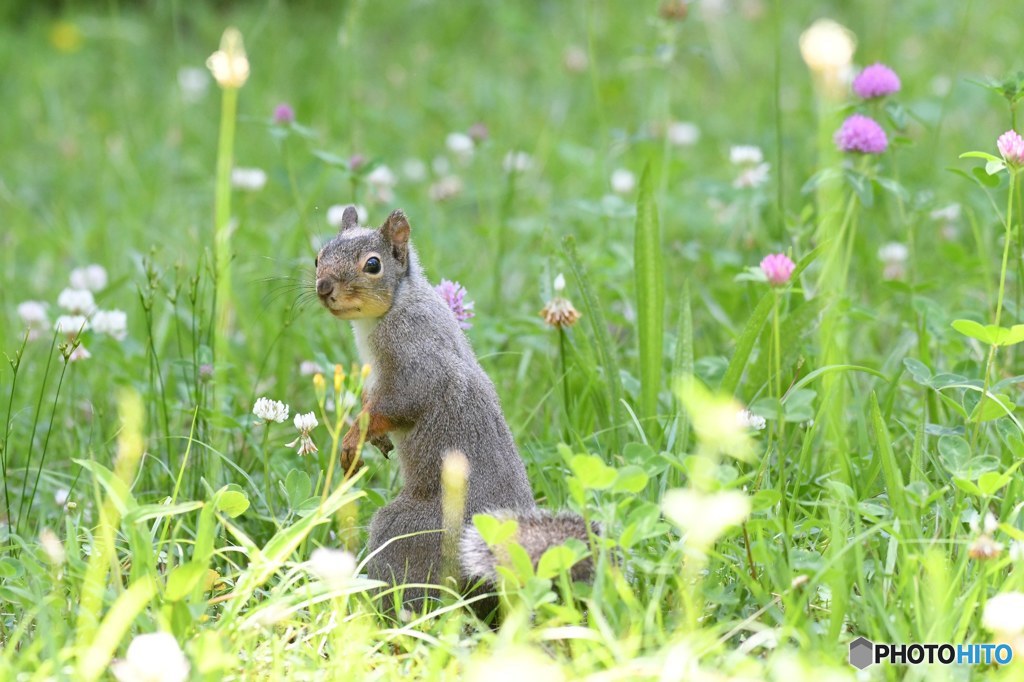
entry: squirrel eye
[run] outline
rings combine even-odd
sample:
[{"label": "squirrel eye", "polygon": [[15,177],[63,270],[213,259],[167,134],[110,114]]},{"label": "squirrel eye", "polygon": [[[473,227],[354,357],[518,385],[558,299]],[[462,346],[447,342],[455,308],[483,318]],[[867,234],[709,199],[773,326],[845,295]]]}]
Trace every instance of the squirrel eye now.
[{"label": "squirrel eye", "polygon": [[318,267],[318,256],[315,257],[314,266],[317,267]]},{"label": "squirrel eye", "polygon": [[363,267],[363,271],[369,274],[379,274],[381,271],[381,264],[380,259],[374,256],[367,259]]}]

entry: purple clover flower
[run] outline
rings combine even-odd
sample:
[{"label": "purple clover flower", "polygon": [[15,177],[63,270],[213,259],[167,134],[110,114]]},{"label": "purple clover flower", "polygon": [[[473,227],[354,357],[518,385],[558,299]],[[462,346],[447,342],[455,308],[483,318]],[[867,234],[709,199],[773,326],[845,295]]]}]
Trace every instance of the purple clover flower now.
[{"label": "purple clover flower", "polygon": [[1000,136],[997,141],[997,147],[1000,153],[1007,164],[1014,167],[1024,165],[1024,138],[1014,130],[1009,130]]},{"label": "purple clover flower", "polygon": [[760,267],[770,283],[774,286],[780,286],[788,282],[795,268],[795,264],[789,257],[780,253],[767,255],[760,263]]},{"label": "purple clover flower", "polygon": [[473,309],[475,303],[472,301],[464,301],[467,291],[460,283],[445,279],[435,287],[436,291],[452,311],[462,329],[469,329],[472,325],[466,321],[475,316]]},{"label": "purple clover flower", "polygon": [[869,117],[858,114],[854,114],[846,119],[834,136],[834,140],[838,148],[844,152],[855,152],[867,154],[880,154],[887,150],[888,140],[884,130],[876,121]]},{"label": "purple clover flower", "polygon": [[853,81],[852,88],[855,94],[864,99],[880,98],[898,92],[901,88],[901,82],[897,74],[887,66],[881,63],[877,63],[863,69]]},{"label": "purple clover flower", "polygon": [[281,103],[274,109],[273,116],[274,122],[281,125],[287,125],[293,123],[295,119],[295,114],[293,108],[287,103]]}]

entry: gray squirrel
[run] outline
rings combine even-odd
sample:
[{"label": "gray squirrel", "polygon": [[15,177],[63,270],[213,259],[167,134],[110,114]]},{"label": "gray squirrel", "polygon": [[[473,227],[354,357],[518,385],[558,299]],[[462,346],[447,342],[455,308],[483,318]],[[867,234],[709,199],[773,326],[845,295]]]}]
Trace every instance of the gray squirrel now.
[{"label": "gray squirrel", "polygon": [[[453,450],[463,453],[469,466],[462,534],[458,548],[462,587],[494,583],[498,561],[471,522],[473,514],[485,513],[518,520],[517,540],[535,564],[546,549],[573,537],[587,542],[589,530],[583,518],[568,512],[554,514],[537,508],[525,470],[494,389],[451,310],[426,279],[410,241],[410,225],[403,211],[394,210],[378,230],[359,226],[357,212],[352,206],[345,208],[339,233],[322,247],[316,259],[316,292],[322,304],[337,318],[351,321],[361,360],[372,367],[364,388],[362,412],[342,441],[341,464],[346,473],[357,469],[362,441],[372,442],[386,454],[393,444],[397,448],[404,486],[392,502],[375,512],[370,525],[368,577],[394,585],[410,583],[435,584],[442,579],[442,468],[445,455]],[[572,579],[591,580],[592,560],[584,559],[571,568]],[[411,586],[402,593],[406,605],[435,593]]]}]

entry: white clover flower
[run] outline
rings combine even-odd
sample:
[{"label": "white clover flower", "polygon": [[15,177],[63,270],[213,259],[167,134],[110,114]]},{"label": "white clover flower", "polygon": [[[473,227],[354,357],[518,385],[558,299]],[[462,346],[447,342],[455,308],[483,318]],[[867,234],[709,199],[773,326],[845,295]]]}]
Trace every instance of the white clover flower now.
[{"label": "white clover flower", "polygon": [[753,413],[748,409],[743,409],[736,413],[737,423],[744,428],[758,431],[763,430],[766,426],[766,422],[765,418]]},{"label": "white clover flower", "polygon": [[397,178],[391,169],[385,165],[379,165],[372,170],[366,177],[366,181],[369,186],[378,200],[384,203],[388,203],[394,200],[393,188],[397,182]]},{"label": "white clover flower", "polygon": [[318,421],[313,412],[303,414],[297,413],[294,417],[294,425],[296,429],[303,433],[307,433],[318,426]]},{"label": "white clover flower", "polygon": [[760,147],[752,145],[735,145],[730,148],[730,162],[735,165],[754,165],[761,164],[764,160],[763,153]]},{"label": "white clover flower", "polygon": [[54,501],[58,506],[63,507],[67,504],[70,496],[70,490],[66,488],[61,488],[56,490],[54,494]]},{"label": "white clover flower", "polygon": [[320,547],[313,551],[307,565],[310,572],[333,588],[345,586],[355,576],[356,566],[356,560],[352,554],[343,550]]},{"label": "white clover flower", "polygon": [[206,93],[211,81],[209,73],[204,69],[197,67],[183,67],[178,70],[177,77],[178,86],[181,92],[182,98],[186,103],[194,103],[200,100]]},{"label": "white clover flower", "polygon": [[879,259],[885,263],[904,263],[908,260],[909,252],[908,247],[904,244],[899,242],[889,242],[879,248],[877,254]]},{"label": "white clover flower", "polygon": [[236,167],[231,170],[231,184],[233,188],[245,191],[258,191],[263,189],[267,181],[267,175],[264,170],[257,168]]},{"label": "white clover flower", "polygon": [[38,301],[27,301],[20,303],[17,307],[17,312],[22,321],[27,325],[31,326],[39,324],[47,325],[48,321],[46,310],[46,304]]},{"label": "white clover flower", "polygon": [[254,404],[252,411],[255,416],[265,422],[270,422],[283,423],[288,417],[290,407],[282,402],[273,400],[265,397],[261,397]]},{"label": "white clover flower", "polygon": [[319,450],[310,437],[309,432],[318,426],[318,422],[313,412],[303,414],[297,413],[294,418],[294,424],[300,435],[294,440],[286,444],[287,447],[293,447],[298,446],[297,453],[299,455],[314,454]]},{"label": "white clover flower", "polygon": [[692,122],[674,121],[669,123],[666,130],[666,137],[669,143],[675,146],[681,147],[692,146],[699,140],[700,134],[700,130],[698,126]]},{"label": "white clover flower", "polygon": [[421,182],[426,179],[428,171],[426,163],[420,159],[416,158],[409,158],[402,162],[401,171],[403,176],[408,180],[412,182]]},{"label": "white clover flower", "polygon": [[506,173],[522,173],[531,169],[533,164],[533,159],[527,152],[514,150],[508,152],[503,160],[503,168]]},{"label": "white clover flower", "polygon": [[436,202],[442,202],[453,198],[459,195],[463,190],[463,182],[458,176],[452,175],[447,175],[431,185],[427,192],[430,199]]},{"label": "white clover flower", "polygon": [[127,336],[127,317],[124,311],[115,309],[107,311],[100,310],[93,315],[90,321],[91,328],[98,333],[106,334],[118,341],[123,341]]},{"label": "white clover flower", "polygon": [[111,666],[111,671],[118,682],[183,682],[188,679],[190,668],[188,661],[173,635],[164,631],[150,634],[137,635],[130,644],[124,659],[114,661]]},{"label": "white clover flower", "polygon": [[48,331],[50,327],[45,303],[36,301],[26,301],[21,303],[17,307],[17,312],[28,331],[28,336],[29,340],[35,340],[43,336],[44,332]]},{"label": "white clover flower", "polygon": [[82,315],[62,315],[57,318],[54,325],[55,331],[63,335],[70,337],[75,337],[81,332],[89,328],[87,318]]},{"label": "white clover flower", "polygon": [[629,194],[636,188],[636,177],[632,172],[626,169],[616,169],[612,174],[610,180],[611,187],[613,191],[619,194]]},{"label": "white clover flower", "polygon": [[347,204],[343,205],[339,204],[330,206],[327,210],[326,215],[328,225],[336,229],[340,229],[345,209],[352,205],[356,210],[359,224],[366,224],[368,217],[368,213],[365,206],[357,204]]},{"label": "white clover flower", "polygon": [[952,203],[946,206],[936,209],[930,212],[929,217],[934,220],[950,223],[956,222],[961,218],[962,208],[959,203]]},{"label": "white clover flower", "polygon": [[73,269],[70,274],[69,280],[72,288],[82,290],[82,289],[96,292],[100,291],[106,287],[108,282],[108,277],[106,269],[102,266],[97,264],[92,264],[84,267]]},{"label": "white clover flower", "polygon": [[445,143],[449,151],[462,162],[468,161],[473,155],[475,145],[473,140],[469,135],[459,132],[453,132],[447,135]]},{"label": "white clover flower", "polygon": [[982,625],[991,632],[1003,636],[1014,636],[1024,633],[1024,593],[1018,592],[1006,592],[993,597],[986,602],[982,617]]},{"label": "white clover flower", "polygon": [[86,349],[84,345],[80,344],[76,347],[75,347],[67,358],[67,362],[72,363],[85,360],[91,358],[92,354]]},{"label": "white clover flower", "polygon": [[206,65],[221,88],[229,88],[236,89],[242,87],[247,80],[250,70],[249,62],[244,47],[241,34],[236,28],[228,28],[223,33],[219,49],[208,58]]},{"label": "white clover flower", "polygon": [[57,302],[58,306],[74,314],[87,316],[93,313],[96,309],[95,301],[92,292],[86,289],[66,288],[58,295]]},{"label": "white clover flower", "polygon": [[747,517],[751,510],[750,500],[745,494],[735,491],[726,491],[710,494],[706,494],[688,489],[675,489],[667,492],[664,497],[662,507],[666,516],[684,531],[686,544],[692,546],[700,551],[706,550],[730,527],[741,524]]},{"label": "white clover flower", "polygon": [[749,188],[756,188],[761,186],[769,180],[770,164],[766,163],[759,164],[745,167],[733,182],[733,187],[738,189]]}]

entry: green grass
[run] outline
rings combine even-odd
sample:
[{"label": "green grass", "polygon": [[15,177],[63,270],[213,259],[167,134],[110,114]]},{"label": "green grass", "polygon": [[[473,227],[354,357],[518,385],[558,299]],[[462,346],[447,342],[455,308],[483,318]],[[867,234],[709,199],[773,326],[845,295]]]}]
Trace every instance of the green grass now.
[{"label": "green grass", "polygon": [[[189,658],[192,679],[853,679],[846,644],[860,634],[878,642],[993,642],[981,613],[998,592],[1024,591],[1019,348],[968,337],[950,324],[959,319],[1013,326],[1024,316],[1020,178],[975,175],[964,151],[995,152],[995,139],[1017,119],[1001,95],[976,83],[1004,79],[1020,70],[1019,8],[1012,2],[694,2],[681,23],[658,18],[658,2],[53,3],[55,8],[0,3],[0,678],[111,680],[111,659],[124,659],[134,636],[169,631]],[[519,561],[504,569],[505,620],[498,629],[478,621],[453,593],[439,608],[393,621],[361,578],[326,573],[319,546],[349,550],[364,562],[365,526],[400,484],[395,462],[367,452],[367,471],[347,483],[332,465],[361,381],[352,335],[308,296],[316,247],[331,231],[327,208],[354,201],[378,224],[396,206],[407,213],[430,279],[458,279],[477,303],[469,337],[494,381],[541,505],[575,509],[607,530],[587,547],[571,546],[534,568]],[[845,165],[828,151],[832,124],[819,126],[819,103],[796,43],[813,19],[829,15],[858,34],[858,66],[884,60],[901,75],[900,108],[867,107],[886,126],[894,147],[876,161]],[[182,68],[201,68],[228,25],[241,29],[252,75],[238,94],[234,165],[265,169],[267,185],[257,192],[233,191],[229,215],[236,221],[229,269],[214,251],[221,93],[214,84],[190,100],[178,86]],[[91,359],[65,364],[70,349],[48,331],[26,343],[17,305],[30,299],[48,302],[51,327],[71,269],[98,262],[111,276],[97,305],[128,312],[123,341],[88,330]],[[251,407],[258,396],[316,413],[318,454],[299,457],[291,423],[254,426]],[[1022,663],[999,670],[874,666],[865,679],[1016,679]],[[758,144],[771,166],[768,183],[734,188],[729,147]],[[583,320],[560,334],[537,316],[560,273]],[[766,254],[786,251],[805,270],[776,292],[751,271]],[[483,122],[489,135],[465,164],[446,150],[445,136]],[[567,586],[564,563],[590,552],[598,565],[593,585]],[[903,276],[885,279],[878,250],[894,240],[910,249]],[[981,533],[970,519],[990,511],[999,522],[992,559],[976,558]],[[379,164],[399,175],[393,198],[376,200],[366,175]],[[765,431],[735,434],[728,426],[739,403],[767,419]],[[693,146],[675,146],[662,133],[670,120],[692,121],[701,129]],[[639,187],[617,195],[608,182],[615,168],[631,169]],[[442,202],[430,187],[448,174],[461,178],[462,192]],[[526,151],[533,163],[511,177],[502,166],[509,151]],[[407,158],[426,163],[428,178],[410,180],[401,171]],[[567,47],[586,55],[587,67],[574,72],[564,65]],[[294,126],[272,121],[274,106],[293,105]],[[299,371],[310,360],[325,369],[324,385]],[[947,220],[929,215],[956,201],[963,214]],[[745,498],[750,512],[726,524],[725,517]],[[841,120],[847,111],[821,110],[821,121]],[[351,172],[347,160],[359,153],[367,163]]]}]

